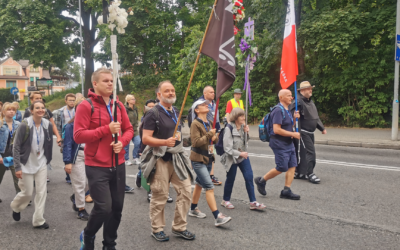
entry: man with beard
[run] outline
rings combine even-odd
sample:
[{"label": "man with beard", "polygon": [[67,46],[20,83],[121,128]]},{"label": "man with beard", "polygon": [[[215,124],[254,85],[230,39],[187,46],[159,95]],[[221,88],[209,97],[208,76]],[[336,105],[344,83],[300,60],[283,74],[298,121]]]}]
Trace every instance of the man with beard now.
[{"label": "man with beard", "polygon": [[191,199],[191,179],[193,179],[193,173],[191,168],[190,161],[182,146],[179,126],[178,136],[173,137],[175,127],[178,121],[179,112],[172,105],[176,100],[175,89],[170,81],[164,81],[159,84],[157,96],[160,102],[152,109],[148,113],[144,119],[142,144],[147,145],[141,157],[142,161],[143,177],[147,179],[150,184],[152,192],[152,197],[150,203],[150,215],[152,231],[152,236],[158,241],[168,241],[169,237],[164,233],[165,221],[165,206],[167,202],[169,191],[169,183],[172,183],[177,193],[174,220],[172,226],[172,233],[187,240],[191,240],[195,239],[195,235],[186,229],[187,221],[187,215],[190,207]]},{"label": "man with beard", "polygon": [[[301,135],[300,146],[300,155],[299,152],[299,140],[295,139],[296,154],[299,163],[296,169],[295,179],[308,179],[311,183],[318,184],[320,183],[320,179],[314,174],[314,170],[316,162],[316,157],[314,143],[314,132],[316,129],[320,130],[323,135],[327,133],[320,119],[319,118],[317,109],[314,103],[311,99],[313,86],[307,81],[302,81],[298,90],[299,95],[298,102],[298,111],[300,112],[299,127],[299,131]],[[295,109],[295,102],[293,101],[289,107],[293,115]]]}]

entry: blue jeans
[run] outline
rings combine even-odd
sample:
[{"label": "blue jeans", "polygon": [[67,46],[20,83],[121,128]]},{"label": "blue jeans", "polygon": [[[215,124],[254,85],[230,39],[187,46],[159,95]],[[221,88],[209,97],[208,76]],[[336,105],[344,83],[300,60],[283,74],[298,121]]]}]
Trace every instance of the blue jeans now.
[{"label": "blue jeans", "polygon": [[237,164],[233,164],[230,169],[227,173],[227,177],[225,182],[223,200],[226,201],[230,201],[231,195],[233,188],[234,183],[236,176],[238,166],[239,167],[242,173],[244,178],[247,191],[250,201],[251,202],[257,201],[256,200],[254,190],[253,177],[253,173],[250,162],[249,157],[248,159],[244,159],[241,163]]},{"label": "blue jeans", "polygon": [[[134,143],[133,155],[133,159],[139,158],[138,153],[140,145],[141,140],[139,135],[137,135],[132,138],[132,142]],[[126,161],[129,160],[129,143],[128,145],[124,147],[125,153],[125,159]]]},{"label": "blue jeans", "polygon": [[212,181],[210,176],[210,172],[212,168],[212,163],[211,163],[207,165],[201,162],[197,162],[191,161],[193,169],[197,176],[196,179],[196,184],[207,190],[211,190],[214,189],[214,185]]}]

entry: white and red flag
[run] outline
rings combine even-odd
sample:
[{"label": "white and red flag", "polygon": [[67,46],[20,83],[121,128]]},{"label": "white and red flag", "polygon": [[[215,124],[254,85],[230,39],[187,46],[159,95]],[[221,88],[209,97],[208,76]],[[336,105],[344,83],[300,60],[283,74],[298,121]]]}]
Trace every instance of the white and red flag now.
[{"label": "white and red flag", "polygon": [[296,81],[296,77],[298,74],[297,49],[295,16],[294,0],[288,0],[287,13],[286,17],[285,26],[283,45],[282,54],[280,76],[280,82],[282,89],[286,89],[292,84]]}]

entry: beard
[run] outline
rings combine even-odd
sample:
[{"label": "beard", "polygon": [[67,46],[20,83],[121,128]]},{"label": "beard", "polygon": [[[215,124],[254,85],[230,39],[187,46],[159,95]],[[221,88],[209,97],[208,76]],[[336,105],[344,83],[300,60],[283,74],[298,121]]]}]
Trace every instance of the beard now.
[{"label": "beard", "polygon": [[170,104],[174,104],[176,101],[176,97],[166,98],[163,96],[161,96],[161,100],[166,103]]}]

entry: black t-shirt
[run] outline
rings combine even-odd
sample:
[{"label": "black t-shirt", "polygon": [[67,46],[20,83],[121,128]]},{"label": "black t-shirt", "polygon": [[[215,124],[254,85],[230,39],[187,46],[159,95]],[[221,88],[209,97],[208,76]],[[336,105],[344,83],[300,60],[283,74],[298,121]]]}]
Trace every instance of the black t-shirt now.
[{"label": "black t-shirt", "polygon": [[[42,117],[45,118],[48,120],[53,117],[53,113],[48,109],[46,109],[46,112],[44,116]],[[26,108],[25,111],[23,119],[30,117],[31,113],[29,108]]]},{"label": "black t-shirt", "polygon": [[[283,113],[281,107],[276,107],[271,113],[271,125],[276,124],[280,124],[282,129],[286,130],[287,131],[293,132],[293,122],[292,117],[289,111],[283,108]],[[290,151],[294,146],[290,137],[284,137],[280,135],[275,135],[272,128],[271,132],[272,131],[271,135],[274,135],[275,138],[271,138],[269,143],[270,147],[276,149],[286,151],[286,150]],[[280,105],[279,103],[278,106]],[[285,117],[282,116],[284,115]]]},{"label": "black t-shirt", "polygon": [[[165,109],[159,105],[157,105],[153,108],[157,108],[159,115],[158,122],[159,120],[159,130],[157,133],[156,116],[152,110],[148,111],[149,112],[145,117],[143,121],[143,130],[150,130],[154,131],[153,137],[160,139],[167,139],[173,136],[173,133],[175,129],[176,124],[172,118],[177,119],[179,115],[178,110],[174,108],[174,111],[169,111]],[[167,153],[161,158],[165,161],[171,161],[173,156],[169,153]],[[181,126],[179,126],[178,131],[181,131]],[[177,141],[175,146],[181,142]]]}]

